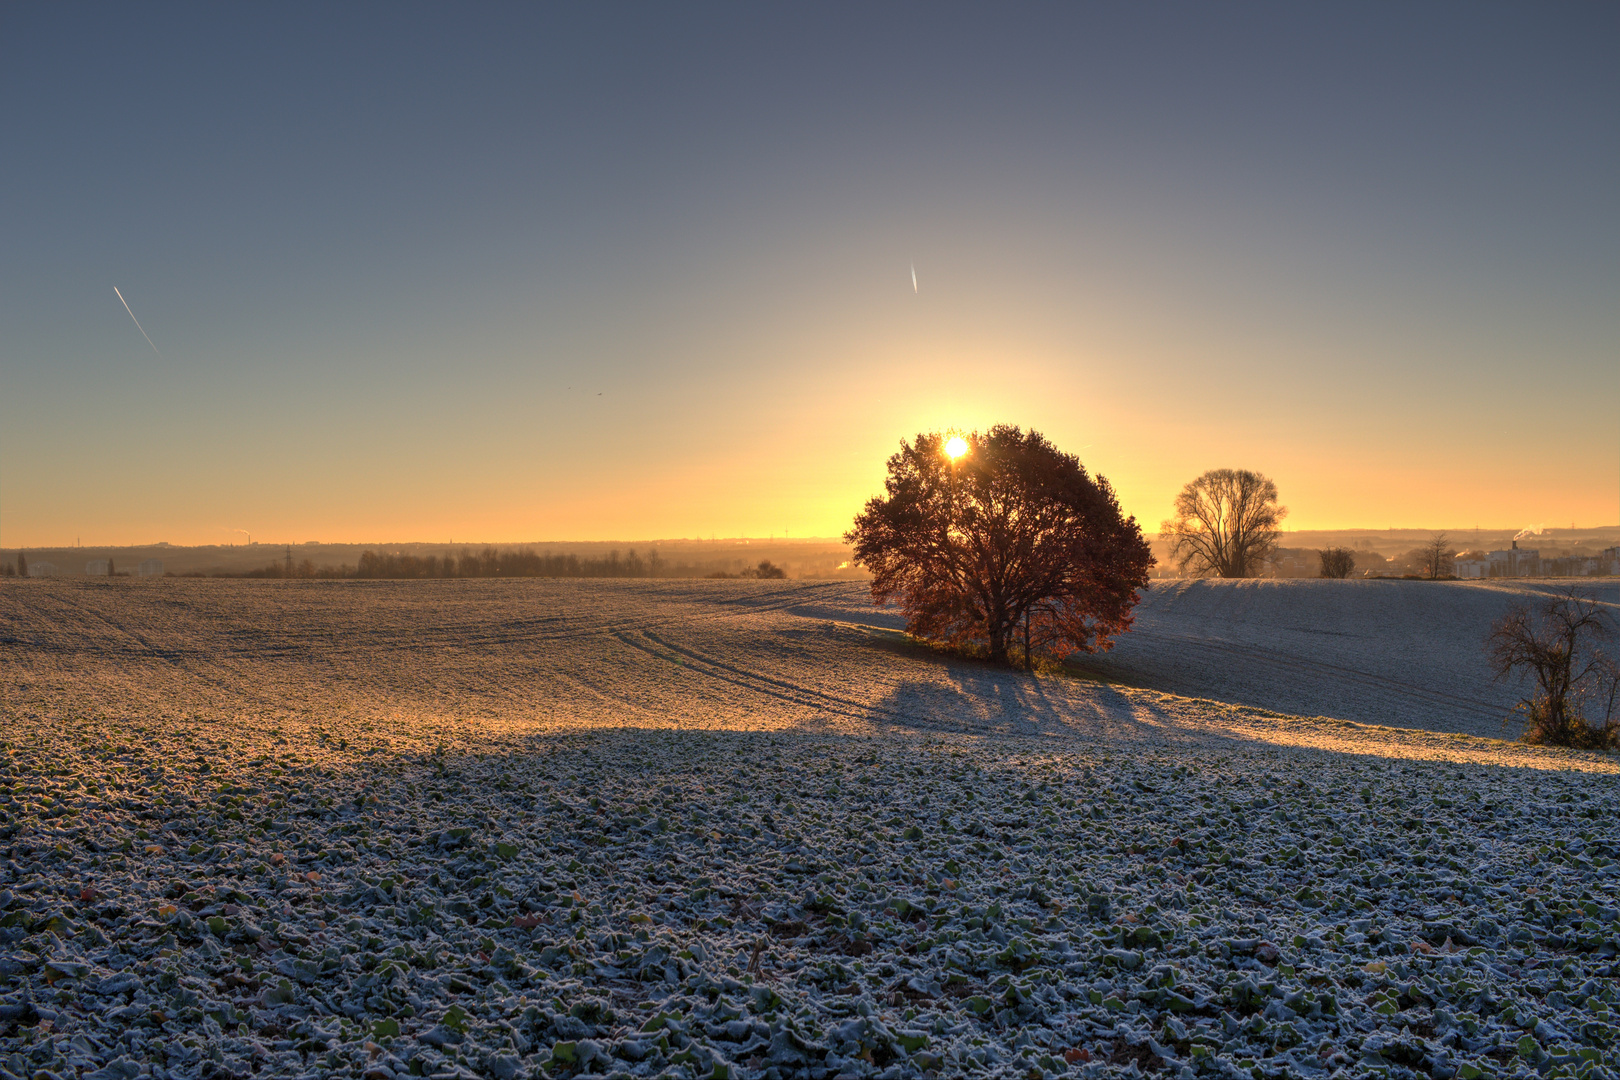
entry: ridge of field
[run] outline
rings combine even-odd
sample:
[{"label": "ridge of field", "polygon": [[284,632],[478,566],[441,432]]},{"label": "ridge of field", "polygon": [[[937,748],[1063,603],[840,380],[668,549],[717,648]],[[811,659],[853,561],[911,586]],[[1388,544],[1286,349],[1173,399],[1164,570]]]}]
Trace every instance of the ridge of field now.
[{"label": "ridge of field", "polygon": [[[94,696],[117,708],[155,696],[214,709],[235,701],[290,711],[359,702],[404,716],[535,724],[727,727],[872,722],[1025,733],[1118,722],[1093,688],[1071,680],[1041,680],[940,657],[904,638],[895,608],[874,608],[863,585],[839,582],[565,581],[559,580],[406,582],[28,581],[0,588],[0,655],[18,676]],[[1510,608],[1556,592],[1551,584],[1373,581],[1177,581],[1153,584],[1113,652],[1078,657],[1076,671],[1122,686],[1294,715],[1484,737],[1503,737],[1521,686],[1492,681],[1483,644],[1492,621]],[[1611,607],[1620,602],[1620,585],[1593,585],[1583,590]]]}]

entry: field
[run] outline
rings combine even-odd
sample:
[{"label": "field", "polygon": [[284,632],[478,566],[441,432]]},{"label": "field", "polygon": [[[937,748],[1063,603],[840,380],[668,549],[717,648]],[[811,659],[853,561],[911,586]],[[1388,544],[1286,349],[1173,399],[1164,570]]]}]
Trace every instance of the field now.
[{"label": "field", "polygon": [[1178,581],[1155,583],[1138,608],[1138,627],[1111,653],[1086,666],[1109,677],[1176,693],[1250,704],[1275,711],[1500,738],[1518,733],[1503,723],[1525,688],[1493,681],[1483,645],[1491,623],[1514,604],[1532,603],[1573,586],[1610,605],[1620,605],[1620,584],[1606,578],[1587,582],[1556,581],[1426,582],[1387,580],[1304,580]]},{"label": "field", "polygon": [[1480,648],[1489,620],[1532,588],[1397,582],[1160,583],[1147,596],[1137,632],[1075,674],[1032,677],[944,657],[910,641],[849,582],[265,581],[7,582],[0,601],[0,1076],[185,1076],[1043,1076],[1611,1075],[1620,1046],[1620,826],[1616,760],[1498,742],[1516,688],[1490,684]]}]

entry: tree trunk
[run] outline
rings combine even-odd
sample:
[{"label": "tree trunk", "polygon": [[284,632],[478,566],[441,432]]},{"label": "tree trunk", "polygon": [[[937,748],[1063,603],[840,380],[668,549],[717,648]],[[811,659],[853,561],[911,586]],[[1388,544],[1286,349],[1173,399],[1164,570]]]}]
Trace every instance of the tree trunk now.
[{"label": "tree trunk", "polygon": [[1006,631],[1001,627],[992,628],[989,638],[989,660],[993,663],[1005,665],[1008,660],[1008,645]]}]

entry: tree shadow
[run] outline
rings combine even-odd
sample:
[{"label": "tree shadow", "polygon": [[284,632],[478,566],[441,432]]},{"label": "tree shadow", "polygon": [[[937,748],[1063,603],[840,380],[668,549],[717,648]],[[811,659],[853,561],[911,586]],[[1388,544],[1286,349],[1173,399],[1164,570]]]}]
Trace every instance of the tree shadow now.
[{"label": "tree shadow", "polygon": [[[1064,676],[1037,675],[984,662],[942,654],[922,644],[907,646],[898,643],[885,646],[934,668],[933,677],[903,679],[867,710],[867,718],[876,726],[899,731],[985,737],[1050,740],[1056,746],[1065,742],[1080,745],[1152,743],[1156,745],[1207,744],[1212,736],[1205,730],[1192,731],[1177,718],[1178,708],[1158,694],[1137,694],[1104,682]],[[1244,739],[1217,735],[1215,739],[1241,745]],[[1187,699],[1168,699],[1184,706]]]}]

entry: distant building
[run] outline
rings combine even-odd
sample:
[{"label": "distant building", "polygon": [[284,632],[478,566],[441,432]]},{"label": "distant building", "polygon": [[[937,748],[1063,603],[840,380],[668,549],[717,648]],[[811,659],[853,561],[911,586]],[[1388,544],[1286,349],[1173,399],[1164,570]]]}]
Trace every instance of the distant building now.
[{"label": "distant building", "polygon": [[58,570],[54,564],[47,562],[30,562],[28,568],[28,576],[33,578],[57,577]]},{"label": "distant building", "polygon": [[159,559],[148,559],[139,564],[137,570],[139,576],[144,577],[164,575],[164,561]]},{"label": "distant building", "polygon": [[1539,577],[1544,575],[1543,564],[1538,550],[1520,550],[1514,540],[1510,549],[1488,552],[1487,559],[1490,565],[1488,577]]},{"label": "distant building", "polygon": [[1490,576],[1490,562],[1486,559],[1469,558],[1465,559],[1459,558],[1454,561],[1454,572],[1456,577],[1460,579],[1481,579]]},{"label": "distant building", "polygon": [[1615,575],[1620,574],[1620,547],[1609,547],[1599,553],[1599,574]]},{"label": "distant building", "polygon": [[1270,561],[1267,576],[1286,578],[1315,577],[1318,570],[1319,558],[1312,552],[1306,552],[1293,549],[1277,551]]},{"label": "distant building", "polygon": [[1583,577],[1598,575],[1598,559],[1576,555],[1542,561],[1543,576],[1560,577]]},{"label": "distant building", "polygon": [[89,576],[108,576],[110,572],[110,560],[100,559],[95,560],[91,560],[86,563],[85,573]]}]

